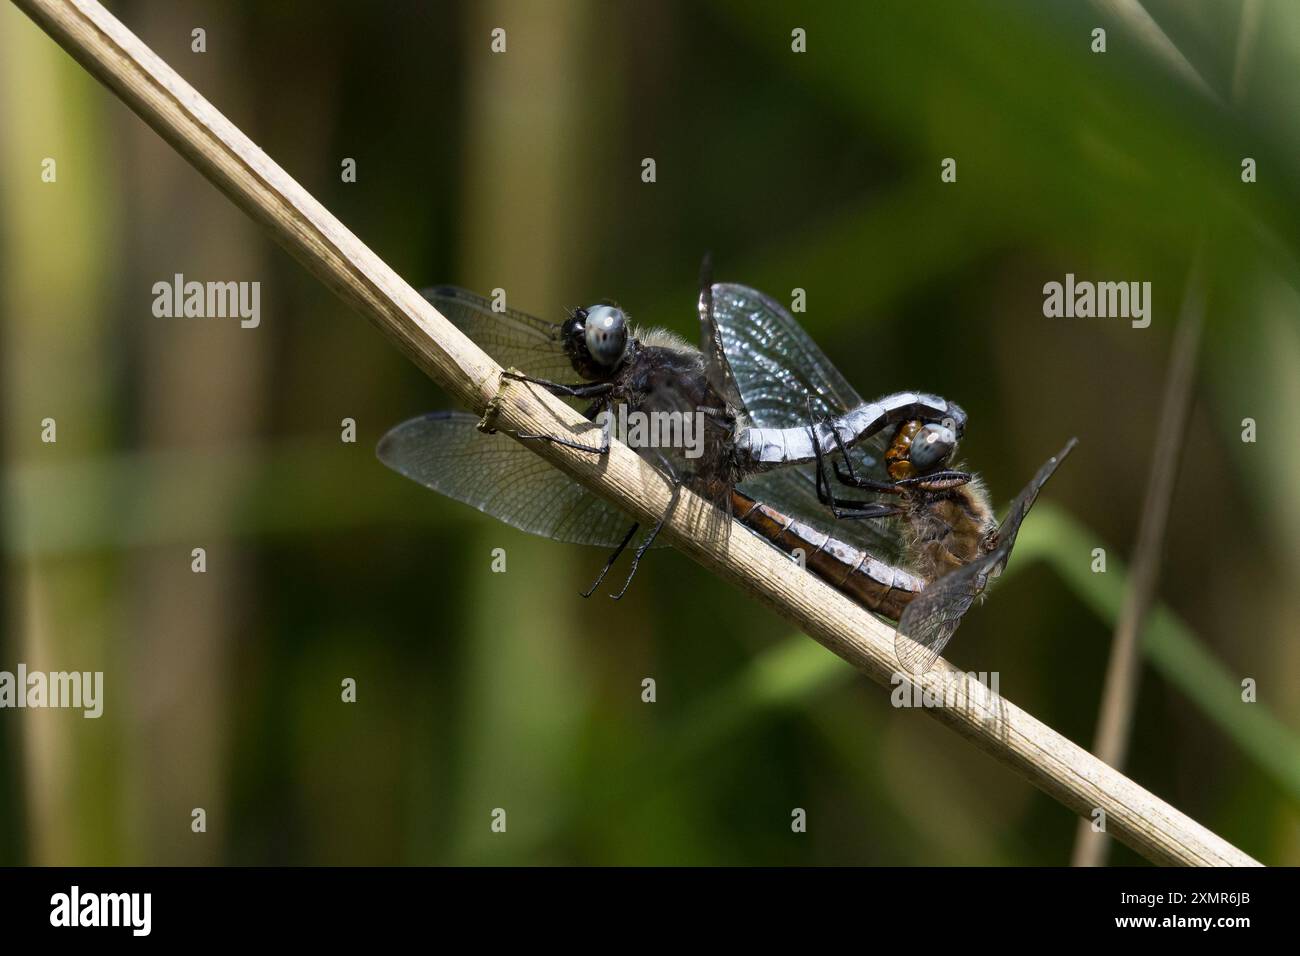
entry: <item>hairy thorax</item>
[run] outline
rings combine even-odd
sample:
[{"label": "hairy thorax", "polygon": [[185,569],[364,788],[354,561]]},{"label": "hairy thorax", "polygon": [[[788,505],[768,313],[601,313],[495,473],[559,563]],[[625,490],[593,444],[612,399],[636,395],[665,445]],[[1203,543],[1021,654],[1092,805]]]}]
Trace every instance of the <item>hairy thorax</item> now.
[{"label": "hairy thorax", "polygon": [[983,485],[976,478],[967,484],[939,495],[923,493],[907,500],[905,521],[912,539],[908,551],[913,557],[914,571],[927,580],[938,578],[988,552],[996,543],[997,525]]}]

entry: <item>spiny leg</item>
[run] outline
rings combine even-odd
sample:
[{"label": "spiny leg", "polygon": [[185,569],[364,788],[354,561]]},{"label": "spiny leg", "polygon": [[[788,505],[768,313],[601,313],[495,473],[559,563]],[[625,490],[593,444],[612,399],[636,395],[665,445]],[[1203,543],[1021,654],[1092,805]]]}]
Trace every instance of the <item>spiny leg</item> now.
[{"label": "spiny leg", "polygon": [[838,520],[842,517],[837,508],[839,503],[829,491],[829,482],[826,478],[824,469],[825,463],[820,441],[817,434],[810,393],[806,397],[806,403],[810,441],[813,447],[816,460],[816,493],[820,502],[829,506],[833,516]]},{"label": "spiny leg", "polygon": [[865,477],[858,477],[853,470],[851,457],[838,431],[832,428],[832,433],[843,461],[843,465],[839,462],[835,462],[835,474],[840,483],[851,487],[883,493],[898,494],[899,489],[896,482],[892,481],[887,482]]},{"label": "spiny leg", "polygon": [[947,470],[906,479],[901,479],[895,483],[901,487],[915,487],[925,491],[945,491],[969,483],[973,476],[969,473],[951,470]]},{"label": "spiny leg", "polygon": [[547,441],[551,443],[579,451],[587,452],[602,456],[608,453],[609,446],[607,441],[603,441],[601,446],[593,447],[556,436],[520,433],[515,436],[521,440],[530,440]]},{"label": "spiny leg", "polygon": [[620,599],[628,589],[639,566],[639,562],[646,551],[651,547],[667,520],[676,505],[683,482],[677,475],[668,460],[660,453],[660,461],[667,473],[672,489],[669,504],[655,526],[638,546],[634,554],[630,570],[623,586],[616,594],[610,596],[616,600]]},{"label": "spiny leg", "polygon": [[639,562],[644,554],[651,546],[663,527],[676,502],[681,485],[675,484],[669,506],[651,531],[637,548],[634,554],[630,570],[623,586],[617,593],[611,595],[612,599],[619,600],[624,595],[631,583],[639,566]]},{"label": "spiny leg", "polygon": [[868,490],[890,494],[897,494],[901,491],[893,480],[887,482],[865,477],[859,477],[853,472],[852,459],[839,431],[832,426],[831,431],[843,462],[843,469],[839,462],[835,462],[835,474],[840,483],[863,490]]},{"label": "spiny leg", "polygon": [[539,385],[554,394],[567,397],[586,398],[607,395],[614,390],[614,384],[610,382],[580,383],[569,385],[526,375],[518,372],[504,371],[501,377],[532,384]]},{"label": "spiny leg", "polygon": [[835,466],[835,474],[838,481],[842,484],[863,490],[867,490],[887,494],[899,494],[905,485],[897,481],[883,481],[876,479],[864,477],[860,477],[853,473],[851,463],[847,468],[836,461]]},{"label": "spiny leg", "polygon": [[834,518],[840,520],[847,517],[847,513],[840,510],[841,507],[855,507],[857,502],[837,498],[831,493],[829,481],[825,474],[825,459],[815,429],[810,425],[816,460],[816,493],[819,501],[828,506]]},{"label": "spiny leg", "polygon": [[[843,460],[847,473],[851,479],[856,480],[848,450],[838,430],[831,426],[831,431],[836,443],[837,448]],[[842,483],[848,484],[850,483],[841,479]],[[837,462],[837,476],[839,474]],[[820,451],[820,446],[817,446],[817,450]]]},{"label": "spiny leg", "polygon": [[821,502],[828,505],[834,518],[838,520],[857,520],[889,517],[903,514],[905,509],[901,505],[894,503],[870,502],[838,498],[831,495],[822,486],[819,479],[818,486],[818,497]]},{"label": "spiny leg", "polygon": [[[537,440],[546,441],[577,450],[591,453],[600,456],[608,455],[610,447],[612,427],[612,416],[606,416],[601,429],[601,442],[599,446],[594,447],[556,436],[538,434],[520,433],[515,436],[521,440]],[[607,400],[598,398],[592,407],[598,414],[600,409],[606,404]]]},{"label": "spiny leg", "polygon": [[626,548],[639,527],[639,523],[633,523],[625,536],[610,556],[592,585],[585,591],[581,593],[584,598],[589,598],[594,591],[601,583],[616,561]]},{"label": "spiny leg", "polygon": [[[829,480],[825,476],[825,459],[816,433],[811,404],[811,395],[808,399],[809,429],[816,459],[816,493],[820,502],[829,506],[832,514],[837,520],[850,519],[862,519],[891,516],[900,513],[901,509],[895,505],[836,498],[831,492]],[[847,451],[834,427],[830,426],[838,445],[848,461]],[[886,486],[880,490],[890,491],[890,487]],[[849,510],[841,511],[841,507]]]}]

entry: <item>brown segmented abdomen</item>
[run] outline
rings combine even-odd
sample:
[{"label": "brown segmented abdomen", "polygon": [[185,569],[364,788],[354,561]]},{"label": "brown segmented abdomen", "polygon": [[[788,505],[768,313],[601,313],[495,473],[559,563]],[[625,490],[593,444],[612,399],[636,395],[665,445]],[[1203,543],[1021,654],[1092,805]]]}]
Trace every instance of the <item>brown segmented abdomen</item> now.
[{"label": "brown segmented abdomen", "polygon": [[742,492],[733,490],[731,494],[733,515],[743,524],[787,553],[802,549],[807,569],[866,608],[897,620],[905,606],[913,600],[926,583],[921,578],[872,557],[868,554],[755,500]]}]

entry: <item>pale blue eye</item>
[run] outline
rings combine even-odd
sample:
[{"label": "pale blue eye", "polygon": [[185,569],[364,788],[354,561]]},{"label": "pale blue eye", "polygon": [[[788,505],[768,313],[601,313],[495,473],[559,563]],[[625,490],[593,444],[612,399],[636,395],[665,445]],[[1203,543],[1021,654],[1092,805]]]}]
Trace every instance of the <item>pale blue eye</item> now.
[{"label": "pale blue eye", "polygon": [[627,327],[624,313],[616,307],[607,305],[597,305],[586,310],[585,329],[585,342],[588,352],[594,360],[602,365],[612,367],[617,365],[623,357],[627,342]]},{"label": "pale blue eye", "polygon": [[953,430],[941,424],[930,424],[923,427],[913,438],[909,451],[909,459],[918,472],[924,473],[945,463],[952,456],[956,443],[956,436]]}]

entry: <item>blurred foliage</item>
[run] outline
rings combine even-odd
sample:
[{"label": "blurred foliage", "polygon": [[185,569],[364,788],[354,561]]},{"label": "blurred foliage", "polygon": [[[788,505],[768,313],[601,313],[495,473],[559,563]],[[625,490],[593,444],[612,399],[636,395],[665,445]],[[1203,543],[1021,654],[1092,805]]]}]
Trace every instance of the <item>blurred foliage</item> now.
[{"label": "blurred foliage", "polygon": [[[554,319],[564,307],[613,295],[640,321],[694,336],[694,280],[701,253],[713,250],[718,278],[809,297],[804,323],[863,395],[919,387],[959,400],[972,416],[963,453],[1004,503],[1069,434],[1082,442],[1027,523],[1005,581],[964,624],[950,656],[962,668],[1000,671],[1003,694],[1076,741],[1089,743],[1148,467],[1168,349],[1195,233],[1207,234],[1212,290],[1195,404],[1173,508],[1128,767],[1134,779],[1266,863],[1299,863],[1300,515],[1294,411],[1300,404],[1300,168],[1295,124],[1300,6],[1267,2],[1239,106],[1228,107],[1240,12],[1238,0],[1148,1],[1146,8],[1211,91],[1208,97],[1092,4],[1059,2],[684,3],[494,0],[476,4],[124,0],[107,6],[411,282],[509,288],[512,304]],[[624,601],[577,598],[604,556],[527,538],[384,471],[370,449],[389,424],[448,401],[11,6],[0,9],[0,276],[6,624],[0,662],[106,670],[106,716],[0,713],[0,863],[113,863],[1060,864],[1068,859],[1075,822],[1061,807],[920,714],[892,709],[880,689],[675,553],[653,554]],[[154,319],[149,287],[174,275],[262,282],[262,328]],[[1041,287],[1065,276],[1153,282],[1155,322],[1141,332],[1118,320],[1044,320]],[[59,418],[59,444],[41,445],[36,422]],[[39,182],[43,156],[59,156],[59,185]],[[190,834],[189,808],[209,808],[208,833]],[[210,573],[189,574],[194,546],[207,548]],[[337,441],[342,417],[359,422],[357,445]],[[808,834],[790,833],[791,808],[808,810]],[[341,157],[357,159],[358,182],[339,182]],[[1257,159],[1259,182],[1241,183],[1241,157]],[[358,703],[340,704],[339,682],[357,679]],[[508,810],[508,834],[489,832],[494,807]],[[489,52],[494,26],[507,29],[508,53]],[[957,158],[957,183],[940,183],[939,162]],[[1259,704],[1240,703],[1245,677],[1259,682]],[[194,26],[208,30],[208,53],[190,52]],[[1107,548],[1107,574],[1088,571],[1095,547]],[[792,28],[807,29],[808,53],[791,53]],[[1109,31],[1105,55],[1088,50],[1097,25]],[[1258,420],[1258,443],[1239,440],[1244,417]],[[492,549],[506,549],[508,573],[490,573]],[[658,182],[640,182],[644,156],[657,159]],[[644,677],[656,678],[658,702],[641,703]]]}]

